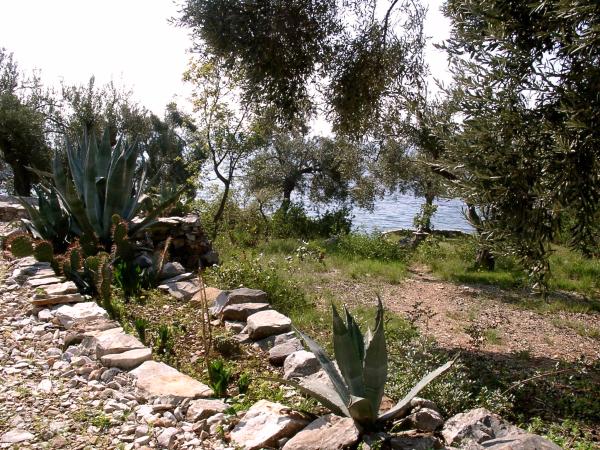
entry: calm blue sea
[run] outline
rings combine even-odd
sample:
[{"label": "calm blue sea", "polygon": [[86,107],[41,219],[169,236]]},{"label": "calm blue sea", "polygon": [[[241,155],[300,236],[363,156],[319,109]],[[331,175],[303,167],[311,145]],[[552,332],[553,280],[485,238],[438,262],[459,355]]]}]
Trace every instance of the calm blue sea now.
[{"label": "calm blue sea", "polygon": [[[397,194],[388,196],[376,202],[374,212],[358,208],[353,209],[354,218],[353,223],[355,228],[369,232],[376,230],[383,231],[394,229],[413,229],[413,217],[420,209],[423,199],[410,195]],[[435,200],[438,208],[433,220],[434,229],[442,230],[456,230],[471,233],[473,229],[463,215],[464,204],[459,200],[454,199],[450,200]]]}]

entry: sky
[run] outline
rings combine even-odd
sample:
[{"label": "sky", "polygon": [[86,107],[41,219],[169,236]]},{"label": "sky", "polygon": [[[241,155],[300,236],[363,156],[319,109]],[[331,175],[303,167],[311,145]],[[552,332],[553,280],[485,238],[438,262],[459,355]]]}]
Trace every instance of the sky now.
[{"label": "sky", "polygon": [[[27,73],[38,69],[45,85],[59,87],[62,79],[68,84],[86,84],[92,74],[99,85],[113,81],[116,85],[133,90],[133,98],[158,115],[162,115],[165,105],[174,99],[184,107],[190,90],[181,79],[190,56],[188,52],[191,42],[187,30],[172,25],[168,19],[178,15],[177,4],[169,0],[0,0],[0,46],[12,52],[21,69]],[[430,44],[448,38],[449,30],[448,22],[439,11],[442,0],[424,0],[429,9],[424,33],[432,38],[427,50],[427,61],[434,77],[447,79],[447,63],[444,55]]]}]

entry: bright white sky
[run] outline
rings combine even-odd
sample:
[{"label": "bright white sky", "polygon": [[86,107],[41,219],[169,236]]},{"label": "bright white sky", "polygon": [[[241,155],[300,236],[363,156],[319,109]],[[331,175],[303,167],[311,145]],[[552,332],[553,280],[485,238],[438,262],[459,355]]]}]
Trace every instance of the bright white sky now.
[{"label": "bright white sky", "polygon": [[[190,92],[181,79],[189,57],[186,50],[191,46],[186,30],[174,26],[167,21],[178,13],[177,4],[169,0],[0,0],[0,46],[13,53],[20,67],[26,72],[36,69],[40,70],[45,85],[58,86],[62,80],[69,84],[85,84],[93,74],[99,86],[113,80],[117,85],[132,89],[136,100],[161,116],[166,104],[174,98],[183,105]],[[425,30],[432,42],[439,42],[448,37],[449,25],[439,10],[443,0],[424,0],[430,6]],[[448,79],[446,56],[429,45],[427,60],[435,78]]]}]

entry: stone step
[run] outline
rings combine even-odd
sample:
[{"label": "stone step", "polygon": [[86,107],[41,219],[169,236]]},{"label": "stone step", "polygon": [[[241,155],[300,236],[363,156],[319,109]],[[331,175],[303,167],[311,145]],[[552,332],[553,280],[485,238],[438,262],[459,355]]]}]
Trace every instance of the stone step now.
[{"label": "stone step", "polygon": [[151,360],[152,356],[152,350],[149,348],[141,348],[139,349],[135,349],[116,354],[110,354],[102,356],[101,359],[102,364],[108,367],[116,367],[123,370],[131,370],[137,367],[146,361]]}]

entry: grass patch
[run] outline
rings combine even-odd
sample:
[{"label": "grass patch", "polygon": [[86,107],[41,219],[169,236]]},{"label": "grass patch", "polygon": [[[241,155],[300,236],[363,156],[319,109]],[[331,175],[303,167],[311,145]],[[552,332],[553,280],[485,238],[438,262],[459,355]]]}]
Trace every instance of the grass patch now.
[{"label": "grass patch", "polygon": [[553,325],[554,325],[560,328],[567,328],[573,330],[581,336],[591,338],[591,339],[600,340],[600,328],[592,326],[583,322],[577,320],[569,319],[557,318],[553,318],[551,321]]}]

